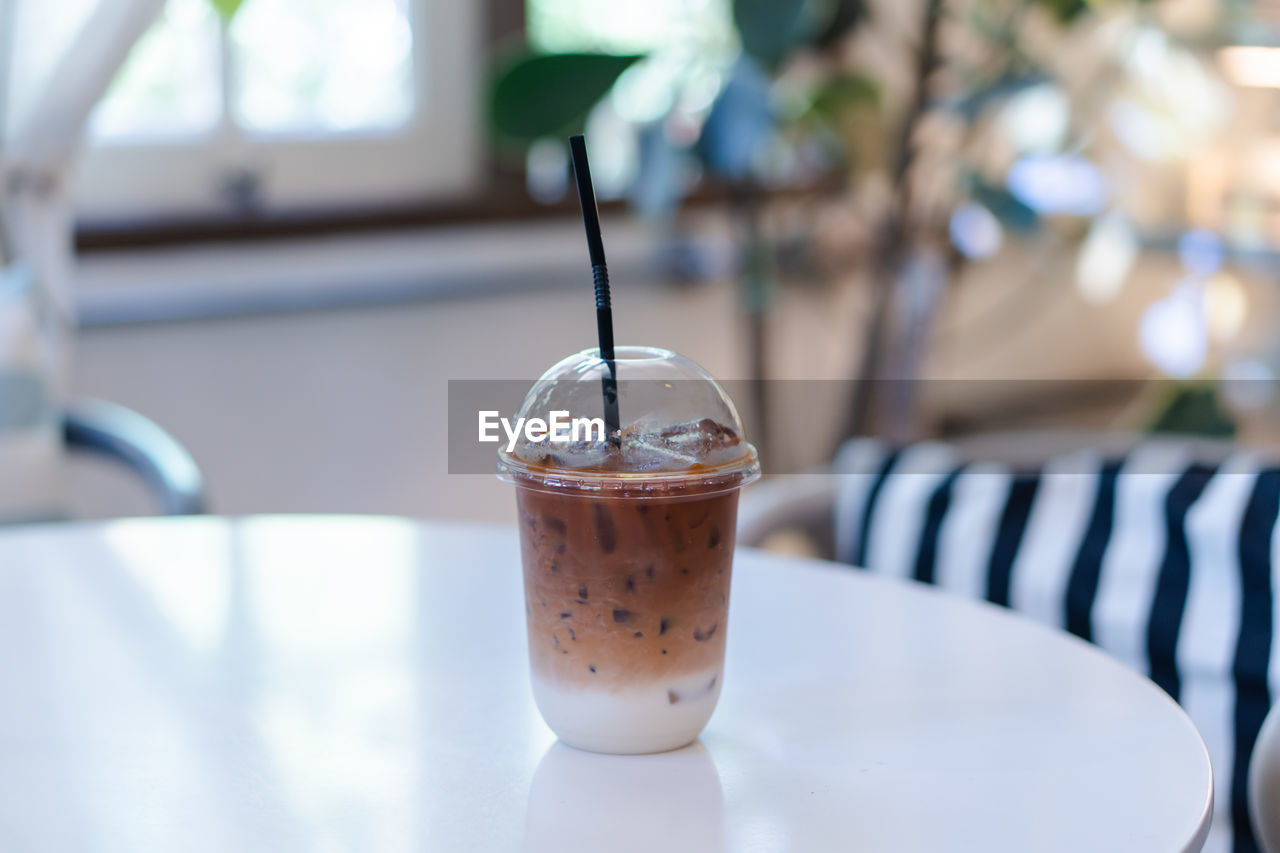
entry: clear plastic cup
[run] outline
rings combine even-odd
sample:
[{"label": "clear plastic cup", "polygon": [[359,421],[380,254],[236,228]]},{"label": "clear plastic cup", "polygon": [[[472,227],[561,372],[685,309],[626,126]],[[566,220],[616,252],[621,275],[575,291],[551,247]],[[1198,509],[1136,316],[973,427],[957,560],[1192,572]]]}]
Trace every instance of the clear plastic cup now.
[{"label": "clear plastic cup", "polygon": [[[570,445],[539,442],[499,451],[498,476],[516,486],[534,698],[545,721],[564,742],[579,748],[608,753],[647,753],[679,748],[697,737],[714,711],[723,681],[723,663],[739,489],[760,476],[756,450],[742,438],[742,424],[730,399],[704,369],[671,351],[645,347],[618,347],[615,361],[622,429],[621,448],[593,439]],[[595,349],[563,359],[544,374],[528,393],[517,417],[549,419],[555,411],[589,419],[602,417],[601,381],[609,372]]]}]

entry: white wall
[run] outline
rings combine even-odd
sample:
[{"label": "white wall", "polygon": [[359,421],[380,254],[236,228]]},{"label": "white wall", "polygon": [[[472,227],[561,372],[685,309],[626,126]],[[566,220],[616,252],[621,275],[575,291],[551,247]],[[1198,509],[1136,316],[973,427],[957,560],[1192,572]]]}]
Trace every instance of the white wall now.
[{"label": "white wall", "polygon": [[[569,287],[552,287],[530,265],[531,286],[475,297],[453,296],[403,304],[85,329],[77,350],[76,392],[120,402],[154,418],[189,447],[208,476],[214,511],[225,513],[294,512],[388,513],[451,518],[506,519],[512,508],[506,487],[491,477],[446,475],[444,411],[448,378],[530,378],[561,357],[594,343],[594,312],[577,223],[527,229],[485,229],[451,237],[454,267],[475,273],[491,264],[518,271],[521,244],[547,255],[556,243],[574,260],[564,272]],[[1071,267],[1043,270],[1014,258],[995,268],[978,269],[956,291],[929,364],[930,375],[954,377],[1140,376],[1146,371],[1133,334],[1141,308],[1165,288],[1171,272],[1158,265],[1111,307],[1087,306],[1061,278]],[[693,358],[722,379],[746,376],[736,290],[730,281],[684,288],[614,276],[617,340],[670,347]],[[848,375],[859,344],[865,287],[848,282],[831,288],[792,288],[775,304],[773,377],[828,378]],[[85,263],[85,292],[100,294],[130,282],[209,281],[210,272],[246,263],[224,249],[150,260],[106,257]],[[775,422],[775,468],[821,463],[827,455],[842,405],[833,400],[830,412],[784,412]],[[80,474],[80,513],[96,516],[148,512],[144,494],[96,467]],[[308,270],[309,259],[331,268],[344,254],[333,247],[301,243],[261,264],[273,273]],[[423,263],[450,256],[447,248],[397,247],[394,239],[376,238],[377,258],[418,254]],[[978,335],[964,333],[993,311],[1000,322]],[[346,259],[350,287],[364,285],[351,271],[365,267]],[[626,244],[625,229],[613,227],[617,244]],[[1026,294],[1026,276],[1044,294]]]},{"label": "white wall", "polygon": [[[507,488],[490,476],[447,477],[444,419],[448,378],[529,378],[570,352],[593,345],[594,315],[589,274],[578,289],[547,289],[399,305],[86,329],[78,340],[75,393],[105,398],[135,408],[162,424],[190,449],[207,474],[214,510],[225,513],[290,512],[361,512],[461,518],[506,518],[512,510]],[[617,340],[667,346],[687,354],[721,376],[738,373],[734,290],[728,284],[686,290],[619,282],[615,295]],[[140,512],[147,509],[135,489],[118,492],[119,482],[97,470],[81,474],[81,511],[93,515]]]}]

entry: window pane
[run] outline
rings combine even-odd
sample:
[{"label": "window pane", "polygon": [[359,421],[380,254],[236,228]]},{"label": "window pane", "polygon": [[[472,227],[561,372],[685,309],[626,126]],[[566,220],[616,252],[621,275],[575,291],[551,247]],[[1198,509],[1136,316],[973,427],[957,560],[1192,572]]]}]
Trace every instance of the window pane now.
[{"label": "window pane", "polygon": [[634,3],[604,2],[600,0],[527,0],[527,26],[530,43],[537,49],[550,52],[593,50],[615,53],[644,52],[677,44],[681,45],[732,46],[734,39],[728,0],[648,0]]},{"label": "window pane", "polygon": [[135,141],[158,137],[193,135],[208,132],[218,123],[221,106],[218,49],[218,20],[208,0],[169,0],[162,15],[136,46],[104,99],[95,110],[90,121],[90,136],[95,141]]},{"label": "window pane", "polygon": [[231,33],[236,75],[233,114],[235,122],[247,130],[265,132],[319,132],[392,128],[405,123],[411,115],[413,102],[412,39],[406,0],[247,0],[232,23]]}]

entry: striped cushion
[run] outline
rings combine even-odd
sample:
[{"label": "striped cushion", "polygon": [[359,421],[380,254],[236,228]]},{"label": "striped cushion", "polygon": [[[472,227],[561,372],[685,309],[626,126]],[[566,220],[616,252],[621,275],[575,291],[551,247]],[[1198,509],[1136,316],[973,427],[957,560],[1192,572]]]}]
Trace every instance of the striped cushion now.
[{"label": "striped cushion", "polygon": [[1165,442],[1140,445],[1119,458],[1087,451],[1056,457],[1032,473],[962,460],[954,447],[928,442],[892,452],[874,440],[856,439],[844,446],[835,465],[843,476],[836,512],[837,557],[875,572],[914,579],[1014,608],[1039,621],[1080,635],[1151,678],[1183,706],[1200,731],[1211,755],[1216,787],[1214,825],[1205,851],[1257,851],[1247,814],[1247,772],[1250,753],[1273,696],[1280,695],[1280,646],[1273,655],[1280,621],[1273,586],[1280,583],[1280,536],[1275,535],[1280,507],[1280,469],[1265,467],[1249,455],[1235,455],[1218,464],[1197,461],[1185,446]]}]

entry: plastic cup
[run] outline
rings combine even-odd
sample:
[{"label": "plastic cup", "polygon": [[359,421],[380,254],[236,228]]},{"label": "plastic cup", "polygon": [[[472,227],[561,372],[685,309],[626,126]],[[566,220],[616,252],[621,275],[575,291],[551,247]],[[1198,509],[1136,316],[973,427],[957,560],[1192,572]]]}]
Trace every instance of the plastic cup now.
[{"label": "plastic cup", "polygon": [[[729,398],[706,372],[680,355],[654,348],[620,347],[615,354],[623,432],[650,437],[678,425],[700,425],[658,442],[654,455],[642,450],[619,468],[593,464],[589,443],[575,453],[550,452],[538,459],[538,447],[499,452],[499,477],[516,485],[533,693],[545,722],[568,745],[605,753],[649,753],[679,748],[697,737],[713,713],[722,685],[739,488],[760,476],[755,449],[741,439],[741,423]],[[599,413],[604,362],[590,349],[557,363],[532,387],[519,417],[545,417],[556,410],[587,418]],[[731,445],[719,446],[712,436],[723,438],[726,426],[735,438]]]}]

